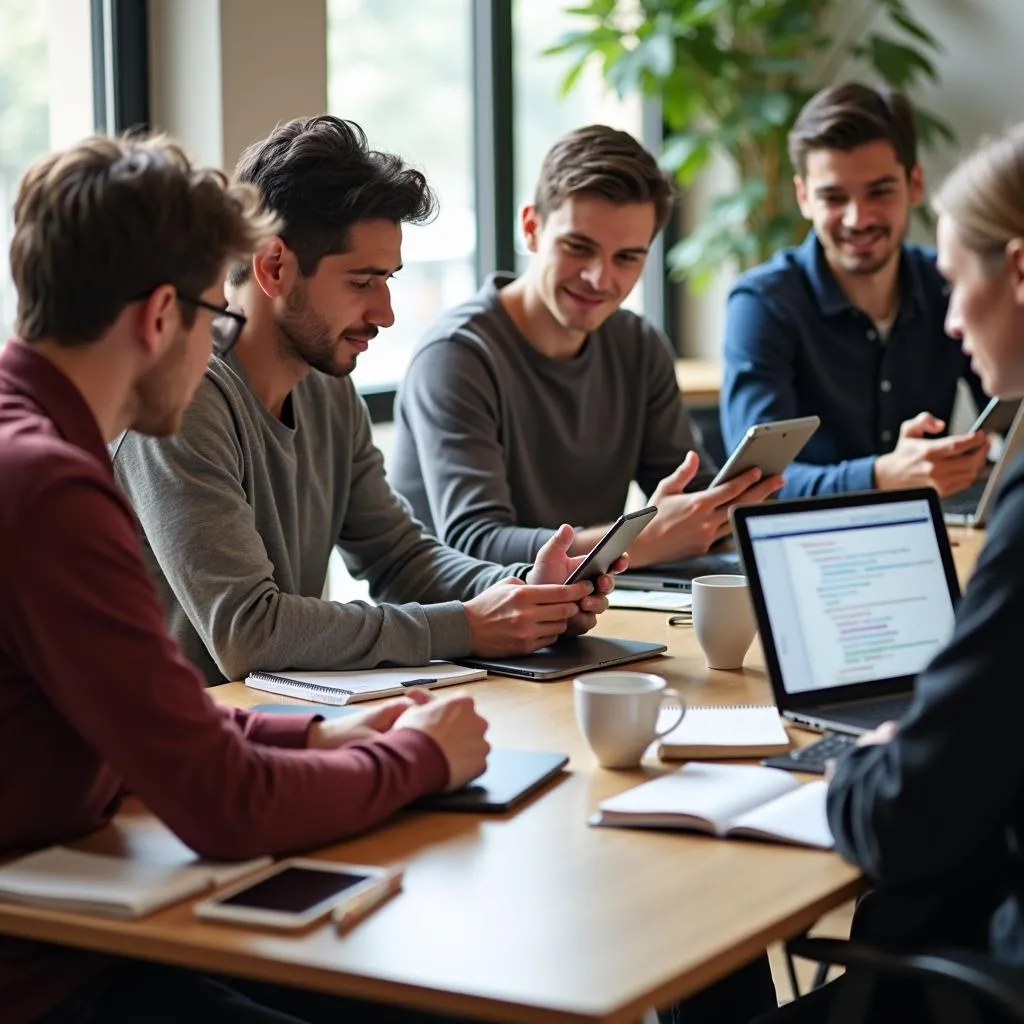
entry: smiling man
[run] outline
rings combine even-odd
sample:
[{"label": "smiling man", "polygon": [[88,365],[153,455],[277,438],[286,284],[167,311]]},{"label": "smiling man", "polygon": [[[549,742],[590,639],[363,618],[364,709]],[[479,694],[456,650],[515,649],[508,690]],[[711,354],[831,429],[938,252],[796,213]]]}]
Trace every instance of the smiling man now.
[{"label": "smiling man", "polygon": [[822,425],[786,473],[785,496],[931,485],[944,495],[968,488],[983,468],[987,448],[984,435],[945,436],[960,378],[966,378],[979,405],[987,400],[963,353],[943,328],[948,295],[931,250],[904,242],[912,209],[924,197],[913,110],[902,94],[851,83],[822,90],[803,108],[788,138],[797,202],[813,229],[800,247],[782,250],[767,263],[741,276],[729,295],[725,333],[725,374],[721,412],[726,445],[735,446],[751,425],[797,416],[818,414]]},{"label": "smiling man", "polygon": [[[608,601],[588,583],[561,585],[579,560],[567,554],[574,532],[563,525],[529,565],[501,566],[472,559],[424,535],[387,483],[366,410],[349,376],[360,353],[394,320],[389,280],[401,267],[402,225],[430,218],[436,201],[423,176],[396,156],[372,150],[358,125],[326,115],[287,121],[242,154],[235,178],[256,188],[264,205],[284,226],[254,257],[231,270],[227,289],[230,311],[245,324],[216,354],[175,438],[152,438],[130,431],[114,449],[117,479],[132,500],[143,530],[146,555],[168,615],[170,629],[210,682],[239,678],[254,670],[363,668],[386,664],[422,665],[431,659],[522,654],[591,627]],[[337,545],[353,574],[368,581],[377,606],[321,600],[330,553]],[[601,577],[597,589],[610,590],[610,579]]]},{"label": "smiling man", "polygon": [[660,512],[629,550],[634,567],[701,554],[729,531],[728,508],[737,501],[759,501],[782,485],[778,478],[761,481],[755,469],[719,487],[703,490],[716,469],[696,436],[676,385],[670,343],[646,320],[620,307],[641,276],[651,242],[669,217],[676,190],[652,157],[629,134],[596,124],[573,131],[558,141],[544,158],[533,202],[522,210],[521,227],[531,260],[523,275],[493,274],[474,298],[443,316],[421,340],[401,387],[396,408],[397,438],[390,480],[442,540],[470,554],[498,561],[531,560],[563,521],[579,525],[572,551],[587,551],[622,511],[631,481],[637,482]]}]

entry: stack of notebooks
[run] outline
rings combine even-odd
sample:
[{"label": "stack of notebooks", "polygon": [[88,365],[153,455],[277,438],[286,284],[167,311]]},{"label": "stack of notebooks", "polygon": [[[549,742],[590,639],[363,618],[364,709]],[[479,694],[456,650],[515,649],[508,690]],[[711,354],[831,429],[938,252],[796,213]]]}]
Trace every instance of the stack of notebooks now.
[{"label": "stack of notebooks", "polygon": [[[158,822],[147,821],[140,827],[130,820],[123,827],[126,848],[117,854],[92,852],[59,845],[16,859],[0,868],[0,900],[55,909],[125,919],[140,917],[216,886],[222,886],[269,865],[270,856],[237,863],[216,863],[204,861]],[[107,827],[117,832],[118,824]]]},{"label": "stack of notebooks", "polygon": [[[770,756],[787,752],[790,747],[790,741],[776,708],[770,704],[726,707],[689,707],[681,723],[661,739],[657,753],[664,759],[750,758]],[[667,704],[658,720],[659,731],[669,725],[678,714],[678,707]]]},{"label": "stack of notebooks", "polygon": [[373,699],[399,695],[413,687],[433,688],[478,680],[486,676],[486,670],[462,667],[448,662],[434,661],[424,666],[350,671],[252,672],[245,680],[245,685],[252,688],[314,702],[333,705],[342,705]]}]

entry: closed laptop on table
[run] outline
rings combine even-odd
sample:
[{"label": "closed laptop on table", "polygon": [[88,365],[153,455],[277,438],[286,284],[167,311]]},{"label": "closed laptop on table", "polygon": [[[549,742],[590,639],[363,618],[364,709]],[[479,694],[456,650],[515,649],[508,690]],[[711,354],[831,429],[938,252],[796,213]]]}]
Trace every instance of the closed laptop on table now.
[{"label": "closed laptop on table", "polygon": [[692,580],[698,576],[716,574],[740,574],[744,572],[739,553],[734,550],[720,550],[677,562],[653,565],[634,570],[629,570],[616,576],[616,589],[676,591],[689,594],[692,589]]},{"label": "closed laptop on table", "polygon": [[931,488],[880,493],[856,494],[736,507],[731,514],[747,573],[770,682],[779,711],[796,724],[854,734],[866,733],[888,719],[899,719],[912,700],[914,679],[951,637],[959,591],[951,551],[936,493]]},{"label": "closed laptop on table", "polygon": [[487,670],[494,673],[540,681],[554,680],[587,671],[615,666],[652,657],[665,651],[667,645],[589,635],[562,639],[554,644],[524,656],[504,658],[474,658],[456,659],[459,664]]}]

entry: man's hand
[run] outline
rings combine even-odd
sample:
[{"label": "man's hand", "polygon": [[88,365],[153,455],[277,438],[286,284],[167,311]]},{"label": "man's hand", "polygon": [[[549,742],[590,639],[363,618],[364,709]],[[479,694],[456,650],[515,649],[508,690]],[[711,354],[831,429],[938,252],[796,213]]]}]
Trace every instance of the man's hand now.
[{"label": "man's hand", "polygon": [[[897,721],[890,720],[883,723],[871,731],[860,736],[856,742],[856,747],[864,747],[874,745],[884,745],[892,741],[898,733],[899,725]],[[830,782],[834,776],[836,768],[835,760],[826,761],[825,776],[825,781]]]},{"label": "man's hand", "polygon": [[784,482],[782,476],[772,476],[762,480],[759,469],[751,469],[720,485],[699,492],[682,493],[698,472],[699,458],[692,450],[675,471],[658,483],[650,502],[658,508],[658,514],[644,530],[630,548],[631,565],[641,566],[685,558],[706,553],[714,543],[730,534],[729,510],[734,504],[759,503],[780,489]]},{"label": "man's hand", "polygon": [[874,470],[876,486],[881,490],[888,490],[926,486],[934,488],[941,496],[957,493],[972,485],[983,469],[988,451],[988,438],[984,432],[941,438],[930,438],[925,435],[939,433],[946,426],[943,421],[925,411],[901,425],[898,442],[894,450],[876,459]]},{"label": "man's hand", "polygon": [[553,642],[569,629],[570,621],[580,614],[580,605],[587,596],[593,594],[593,585],[586,581],[568,585],[530,585],[517,578],[509,578],[492,586],[464,604],[469,623],[472,653],[481,656],[504,656],[530,653]]},{"label": "man's hand", "polygon": [[315,749],[333,749],[355,742],[375,739],[392,729],[396,720],[411,708],[428,703],[434,698],[427,690],[411,689],[408,694],[394,700],[390,700],[350,715],[316,722],[311,726],[307,738],[307,747]]},{"label": "man's hand", "polygon": [[883,723],[871,731],[860,736],[856,742],[856,746],[861,747],[876,745],[884,745],[892,741],[898,733],[899,725],[897,721],[890,720]]},{"label": "man's hand", "polygon": [[[568,554],[576,538],[571,526],[563,524],[556,533],[539,551],[533,567],[526,578],[530,584],[562,583],[584,560],[585,554],[574,556]],[[606,595],[614,589],[613,575],[625,571],[630,565],[629,555],[624,555],[614,562],[607,573],[590,580],[594,590],[579,601],[577,613],[570,618],[565,633],[572,636],[581,635],[596,626],[597,617],[607,609],[608,603]]]},{"label": "man's hand", "polygon": [[488,723],[475,710],[473,699],[467,696],[455,696],[426,702],[408,709],[396,719],[392,727],[416,729],[430,736],[440,747],[449,766],[449,780],[446,791],[456,790],[481,774],[486,769],[486,761],[490,748],[485,738]]}]

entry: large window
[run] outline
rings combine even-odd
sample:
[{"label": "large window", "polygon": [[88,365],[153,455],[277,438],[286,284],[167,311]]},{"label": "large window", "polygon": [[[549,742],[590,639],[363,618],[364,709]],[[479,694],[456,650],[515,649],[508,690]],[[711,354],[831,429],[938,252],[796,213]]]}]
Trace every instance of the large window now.
[{"label": "large window", "polygon": [[90,4],[83,0],[0,0],[0,252],[0,345],[10,333],[15,316],[16,299],[10,277],[8,253],[13,225],[13,205],[19,180],[29,164],[48,149],[67,145],[91,131],[93,123],[91,36],[89,18]]},{"label": "large window", "polygon": [[391,286],[396,321],[360,358],[354,378],[361,388],[393,384],[401,378],[416,340],[442,311],[468,298],[475,289],[474,251],[476,242],[473,178],[471,1],[464,0],[328,0],[328,108],[331,113],[360,123],[374,148],[395,152],[423,171],[440,199],[440,215],[430,225],[404,227],[403,268]]}]

